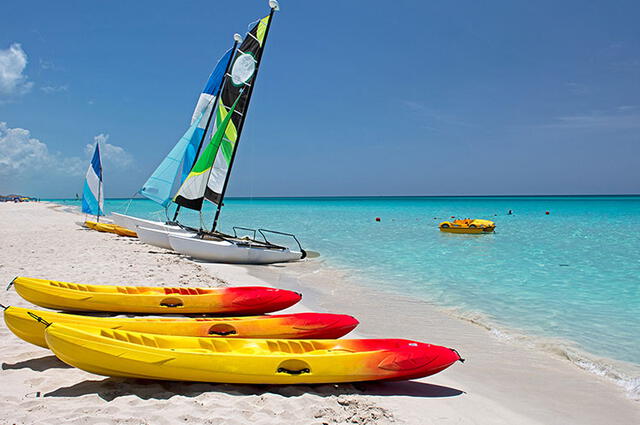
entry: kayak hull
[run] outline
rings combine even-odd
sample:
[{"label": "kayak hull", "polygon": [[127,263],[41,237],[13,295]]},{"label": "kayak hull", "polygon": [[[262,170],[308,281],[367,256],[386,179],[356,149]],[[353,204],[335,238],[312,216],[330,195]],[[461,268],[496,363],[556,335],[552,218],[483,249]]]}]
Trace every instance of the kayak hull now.
[{"label": "kayak hull", "polygon": [[119,286],[105,285],[89,285],[22,277],[16,277],[13,282],[18,294],[31,303],[47,308],[71,311],[96,311],[129,313],[172,314],[195,313],[254,315],[277,311],[291,306],[301,300],[301,295],[293,291],[264,287],[235,287],[213,288],[172,287]]},{"label": "kayak hull", "polygon": [[4,319],[7,326],[16,336],[29,343],[48,349],[45,339],[45,327],[34,319],[29,313],[39,317],[48,323],[93,326],[109,329],[115,329],[155,334],[198,337],[252,338],[305,339],[335,339],[344,336],[358,325],[358,321],[351,316],[339,314],[305,313],[265,316],[192,318],[180,317],[161,318],[155,317],[123,318],[118,317],[108,318],[61,313],[11,306],[4,310]]},{"label": "kayak hull", "polygon": [[241,244],[225,240],[211,240],[199,238],[194,235],[183,235],[172,233],[167,233],[168,239],[173,250],[182,254],[187,255],[193,258],[210,262],[240,264],[268,264],[295,261],[304,258],[301,252],[292,251],[288,248],[280,249],[266,248],[260,245],[247,243]]},{"label": "kayak hull", "polygon": [[480,234],[493,233],[496,228],[455,228],[451,227],[447,228],[442,228],[441,226],[440,231],[447,233],[466,234]]},{"label": "kayak hull", "polygon": [[120,236],[130,237],[135,238],[139,237],[138,236],[136,232],[120,226],[116,226],[114,229],[114,233],[115,233]]},{"label": "kayak hull", "polygon": [[456,351],[448,348],[401,339],[339,340],[237,339],[182,337],[148,334],[92,327],[62,325],[55,323],[45,329],[46,342],[58,358],[69,365],[100,375],[164,380],[249,384],[309,384],[411,379],[432,375],[445,369],[460,359]]}]

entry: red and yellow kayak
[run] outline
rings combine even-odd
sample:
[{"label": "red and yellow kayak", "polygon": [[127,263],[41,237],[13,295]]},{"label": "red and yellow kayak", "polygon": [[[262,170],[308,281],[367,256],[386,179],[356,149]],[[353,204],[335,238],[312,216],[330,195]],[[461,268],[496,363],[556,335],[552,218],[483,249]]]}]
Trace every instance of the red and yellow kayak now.
[{"label": "red and yellow kayak", "polygon": [[34,320],[36,316],[49,323],[94,326],[104,328],[167,335],[202,337],[300,339],[304,338],[323,339],[335,339],[344,336],[356,327],[359,322],[351,316],[340,314],[308,313],[262,316],[199,318],[171,317],[165,318],[150,317],[128,318],[112,317],[107,318],[54,312],[10,306],[4,310],[4,319],[7,326],[15,335],[27,342],[46,348],[44,331],[46,327]]},{"label": "red and yellow kayak", "polygon": [[16,277],[12,283],[20,296],[31,303],[47,308],[71,311],[92,311],[159,314],[174,313],[194,313],[252,315],[267,313],[284,309],[293,305],[301,300],[301,294],[287,290],[264,287],[233,287],[213,288],[122,286],[80,284],[24,277]]},{"label": "red and yellow kayak", "polygon": [[400,339],[328,340],[236,339],[167,336],[76,325],[53,324],[45,329],[46,343],[59,359],[70,365],[98,375],[165,380],[251,384],[307,384],[412,379],[432,375],[445,369],[461,359],[457,352],[449,348]]}]

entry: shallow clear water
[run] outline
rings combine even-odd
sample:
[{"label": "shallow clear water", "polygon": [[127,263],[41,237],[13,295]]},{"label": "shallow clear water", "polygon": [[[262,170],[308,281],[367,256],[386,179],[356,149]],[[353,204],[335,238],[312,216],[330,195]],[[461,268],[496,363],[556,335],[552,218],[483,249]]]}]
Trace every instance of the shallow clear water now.
[{"label": "shallow clear water", "polygon": [[[576,343],[590,353],[619,360],[640,364],[640,216],[640,197],[446,197],[412,198],[314,198],[228,199],[220,225],[225,232],[235,225],[290,231],[298,236],[306,248],[320,252],[330,264],[358,271],[366,279],[390,289],[430,300],[439,304],[485,313],[492,321],[535,335],[562,338]],[[440,232],[436,224],[451,215],[492,219],[498,224],[494,235],[454,235]],[[165,213],[149,200],[134,200],[129,207],[129,214],[162,220]],[[129,200],[107,200],[106,211],[124,212]],[[197,215],[189,212],[184,217],[187,224],[197,225]],[[206,210],[205,221],[210,225],[213,210]],[[56,201],[78,206],[77,201]],[[511,208],[513,215],[506,214]]]}]

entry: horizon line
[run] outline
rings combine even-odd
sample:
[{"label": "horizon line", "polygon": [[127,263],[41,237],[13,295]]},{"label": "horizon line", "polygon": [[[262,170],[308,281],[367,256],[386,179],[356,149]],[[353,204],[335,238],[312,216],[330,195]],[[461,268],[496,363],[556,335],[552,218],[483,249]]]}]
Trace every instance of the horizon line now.
[{"label": "horizon line", "polygon": [[[558,198],[565,197],[639,197],[640,193],[635,194],[534,194],[536,195],[524,194],[494,195],[318,195],[296,196],[230,196],[225,198],[229,199],[241,200],[254,199],[330,199],[363,198],[502,198],[525,197],[535,198],[536,197],[554,197]],[[126,200],[135,199],[146,200],[146,198],[116,197],[108,197],[109,200]],[[75,198],[44,198],[38,197],[39,199],[64,200],[80,200]]]}]

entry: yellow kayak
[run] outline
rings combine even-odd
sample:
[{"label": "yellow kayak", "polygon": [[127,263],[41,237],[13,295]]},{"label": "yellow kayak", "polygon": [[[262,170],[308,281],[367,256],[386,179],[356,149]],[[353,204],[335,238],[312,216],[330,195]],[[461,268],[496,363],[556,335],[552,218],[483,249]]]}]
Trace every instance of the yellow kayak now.
[{"label": "yellow kayak", "polygon": [[114,233],[115,233],[120,236],[131,237],[137,238],[137,233],[124,227],[120,226],[116,226],[114,229]]},{"label": "yellow kayak", "polygon": [[[95,231],[95,226],[99,223],[92,221],[84,221],[86,222],[82,223],[82,226],[90,229],[94,229]],[[76,223],[79,224],[81,223]]]},{"label": "yellow kayak", "polygon": [[45,327],[36,321],[29,313],[38,317],[49,323],[93,326],[111,329],[115,329],[167,335],[186,336],[240,338],[279,338],[283,339],[320,338],[339,338],[357,327],[358,321],[351,316],[339,314],[309,313],[286,314],[282,315],[211,318],[191,318],[181,317],[159,318],[150,317],[132,318],[108,318],[61,313],[10,306],[4,310],[4,319],[7,326],[15,335],[28,342],[48,349],[45,339]]},{"label": "yellow kayak", "polygon": [[137,234],[133,231],[118,225],[110,223],[102,223],[90,221],[85,221],[84,226],[88,228],[102,232],[111,233],[117,234],[122,236],[137,237]]},{"label": "yellow kayak", "polygon": [[413,379],[440,372],[461,359],[456,351],[448,348],[399,339],[341,340],[234,339],[167,336],[76,325],[72,326],[54,323],[45,329],[46,343],[59,359],[70,365],[99,375],[149,379],[250,384],[304,384]]},{"label": "yellow kayak", "polygon": [[130,313],[164,314],[169,313],[196,313],[252,315],[277,311],[291,306],[301,300],[301,295],[293,291],[264,287],[235,287],[213,288],[122,286],[80,284],[24,277],[17,277],[12,282],[20,296],[31,303],[47,308],[72,311],[100,311]]}]

